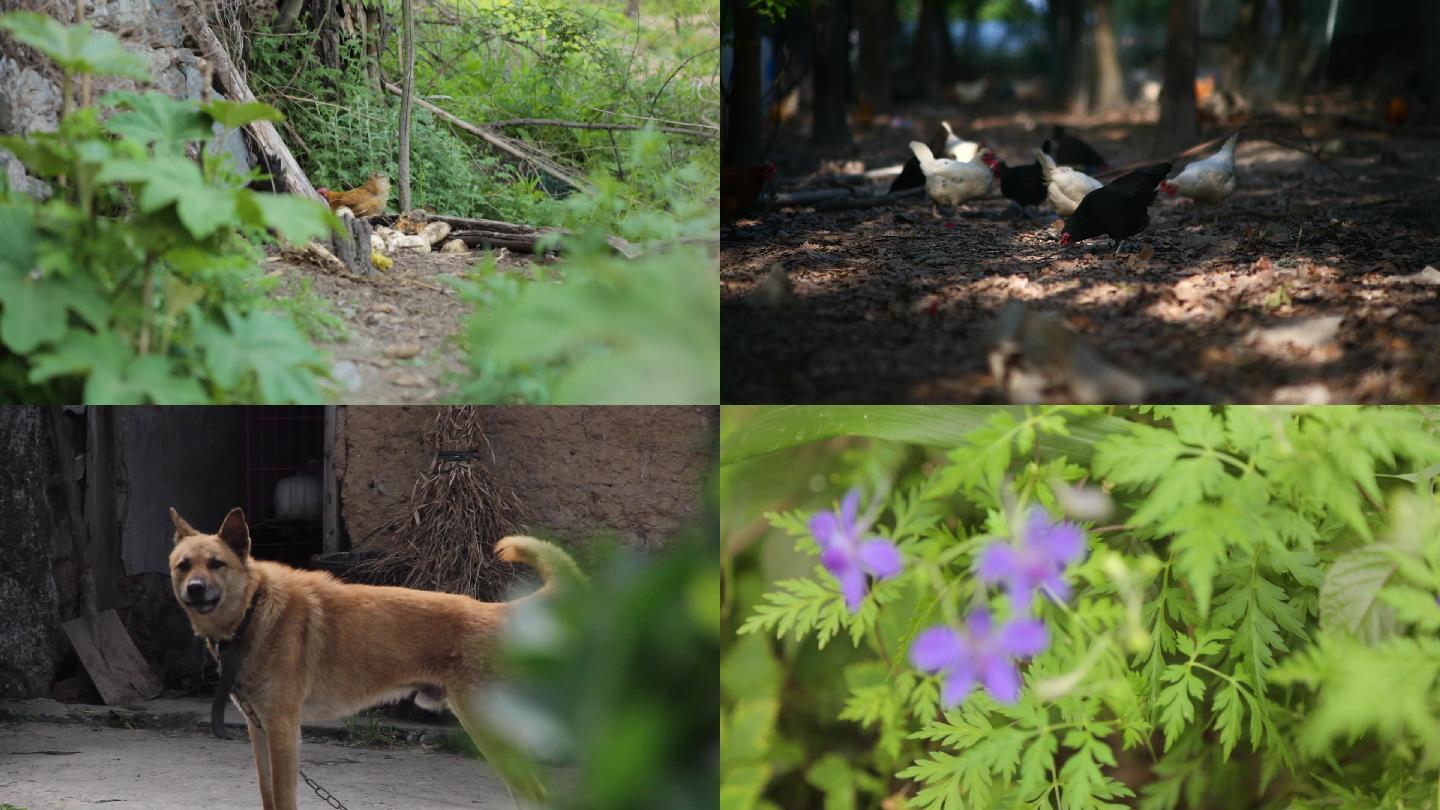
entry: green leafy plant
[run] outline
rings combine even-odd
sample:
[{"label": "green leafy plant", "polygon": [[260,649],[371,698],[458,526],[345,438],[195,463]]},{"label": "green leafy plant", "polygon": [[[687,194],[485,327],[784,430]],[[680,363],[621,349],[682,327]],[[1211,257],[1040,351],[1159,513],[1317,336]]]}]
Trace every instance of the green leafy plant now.
[{"label": "green leafy plant", "polygon": [[[471,374],[461,382],[460,395],[466,400],[574,403],[698,403],[719,401],[719,298],[715,262],[702,243],[718,226],[715,208],[677,190],[666,209],[635,209],[630,200],[700,181],[694,167],[658,168],[658,133],[634,142],[631,164],[642,167],[627,184],[608,177],[599,178],[596,193],[574,196],[565,201],[566,222],[573,228],[561,241],[566,259],[551,272],[541,268],[533,279],[496,271],[493,259],[483,262],[471,278],[457,282],[462,298],[477,308],[466,320],[465,346]],[[615,231],[650,242],[643,257],[628,259],[614,255],[606,236]]]},{"label": "green leafy plant", "polygon": [[[291,241],[325,234],[337,223],[322,204],[289,196],[252,192],[208,146],[220,131],[279,114],[262,103],[181,102],[155,92],[116,91],[100,102],[117,110],[102,123],[96,107],[67,111],[56,132],[0,138],[33,175],[48,182],[54,193],[44,202],[0,188],[0,294],[0,393],[14,401],[157,402],[306,402],[322,400],[328,364],[289,320],[268,311],[254,245],[270,230]],[[71,77],[80,73],[145,77],[144,67],[109,34],[61,24],[40,14],[17,12],[0,16],[0,27],[55,60],[64,71],[67,109]]]},{"label": "green leafy plant", "polygon": [[[1432,408],[1155,407],[1132,409],[1052,408],[872,409],[837,408],[726,410],[722,450],[722,530],[727,540],[722,663],[722,808],[879,805],[918,808],[1317,808],[1435,807],[1440,776],[1440,642],[1440,499],[1440,425]],[[866,492],[874,515],[853,528],[893,545],[904,562],[895,571],[871,569],[861,601],[847,606],[836,571],[846,575],[847,511],[837,525],[822,516],[849,487]],[[985,626],[964,623],[978,613],[1042,624],[1012,638],[1021,687],[1013,695]],[[1060,530],[1083,538],[1084,556],[1049,562],[1033,555]],[[793,552],[773,542],[734,551],[770,533],[791,537]],[[819,437],[866,437],[841,444],[810,444]],[[759,504],[783,504],[759,518]]]}]

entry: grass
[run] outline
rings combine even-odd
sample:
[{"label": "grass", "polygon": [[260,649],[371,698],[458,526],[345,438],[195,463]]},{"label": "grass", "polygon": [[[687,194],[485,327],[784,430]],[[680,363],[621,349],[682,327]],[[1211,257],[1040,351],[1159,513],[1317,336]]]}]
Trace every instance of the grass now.
[{"label": "grass", "polygon": [[344,723],[346,728],[348,744],[356,747],[375,748],[390,748],[404,741],[404,735],[399,729],[383,722],[376,717],[363,715],[345,718]]}]

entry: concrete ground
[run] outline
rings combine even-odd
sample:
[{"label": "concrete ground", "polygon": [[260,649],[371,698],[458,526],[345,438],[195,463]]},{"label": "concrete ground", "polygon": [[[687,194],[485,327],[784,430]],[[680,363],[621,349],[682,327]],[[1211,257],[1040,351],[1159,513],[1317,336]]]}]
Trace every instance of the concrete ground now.
[{"label": "concrete ground", "polygon": [[[0,701],[0,710],[11,722],[0,723],[0,801],[27,810],[66,810],[105,805],[153,810],[256,808],[260,803],[252,755],[243,727],[232,729],[233,740],[219,740],[205,732],[207,705],[202,701],[155,701],[145,706],[144,728],[126,728],[126,712],[97,706],[90,712],[49,701]],[[428,748],[406,746],[384,749],[353,747],[329,739],[341,724],[306,724],[300,768],[353,810],[440,808],[513,808],[504,784],[482,762]],[[328,806],[301,782],[298,791],[300,809]],[[406,736],[414,736],[414,729],[401,729]]]}]

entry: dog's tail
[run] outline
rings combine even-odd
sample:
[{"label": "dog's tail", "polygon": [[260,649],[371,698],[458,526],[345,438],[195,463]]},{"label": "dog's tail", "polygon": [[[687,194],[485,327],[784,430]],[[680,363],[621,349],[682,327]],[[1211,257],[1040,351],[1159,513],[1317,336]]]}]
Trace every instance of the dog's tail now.
[{"label": "dog's tail", "polygon": [[548,542],[529,536],[512,535],[501,539],[495,545],[495,553],[499,559],[508,562],[525,564],[538,570],[544,581],[544,585],[536,594],[552,593],[559,589],[567,588],[583,582],[584,576],[571,557],[558,547]]}]

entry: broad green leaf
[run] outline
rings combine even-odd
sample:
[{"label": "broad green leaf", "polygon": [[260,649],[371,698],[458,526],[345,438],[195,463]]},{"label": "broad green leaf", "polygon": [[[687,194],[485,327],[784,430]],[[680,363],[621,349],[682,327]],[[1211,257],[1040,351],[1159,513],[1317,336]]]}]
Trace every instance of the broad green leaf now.
[{"label": "broad green leaf", "polygon": [[723,753],[723,759],[728,762],[761,760],[766,756],[771,747],[780,705],[778,699],[771,698],[738,700],[730,712],[727,738]]},{"label": "broad green leaf", "polygon": [[279,122],[285,118],[276,108],[259,101],[239,102],[217,99],[200,104],[200,109],[227,130],[236,128],[260,120]]},{"label": "broad green leaf", "polygon": [[45,133],[41,132],[23,136],[0,136],[0,147],[11,151],[33,173],[42,177],[51,178],[67,173],[71,170],[74,154],[72,147],[61,139],[56,133]]},{"label": "broad green leaf", "polygon": [[16,278],[27,275],[33,270],[35,259],[35,231],[32,216],[28,210],[17,205],[0,204],[0,250],[0,278]]},{"label": "broad green leaf", "polygon": [[48,278],[37,279],[26,273],[18,277],[0,278],[0,338],[9,349],[20,354],[27,354],[43,344],[57,341],[67,330],[66,316],[68,295],[64,285],[51,282]]},{"label": "broad green leaf", "polygon": [[206,365],[219,386],[231,389],[242,389],[253,385],[262,403],[313,403],[323,401],[318,381],[329,378],[323,355],[312,346],[292,323],[268,312],[258,311],[243,315],[227,309],[227,328],[206,321],[196,328],[196,342],[203,349]]},{"label": "broad green leaf", "polygon": [[293,243],[302,243],[312,238],[324,237],[340,227],[339,219],[322,203],[292,195],[260,192],[253,192],[243,195],[256,204],[263,217],[264,225],[277,231],[287,240]]},{"label": "broad green leaf", "polygon": [[204,194],[210,190],[203,179],[198,166],[183,157],[171,156],[158,156],[150,159],[118,160],[109,162],[100,172],[97,178],[100,182],[122,181],[142,186],[136,202],[143,213],[151,213],[179,201],[192,194]]},{"label": "broad green leaf", "polygon": [[106,95],[101,101],[123,107],[122,111],[115,113],[103,125],[105,130],[120,136],[131,138],[145,145],[156,144],[158,149],[163,148],[174,154],[182,154],[185,142],[207,140],[212,134],[210,124],[193,103],[178,101],[156,91],[141,93],[117,91]]},{"label": "broad green leaf", "polygon": [[117,37],[107,32],[93,30],[89,24],[65,25],[43,14],[17,11],[0,16],[0,28],[8,29],[18,41],[35,48],[48,56],[63,68],[74,72],[127,77],[139,80],[151,79],[148,60],[125,49]]},{"label": "broad green leaf", "polygon": [[34,356],[29,378],[31,382],[40,383],[59,377],[77,375],[87,375],[98,367],[116,369],[123,368],[131,361],[133,354],[123,341],[114,336],[76,330],[67,335],[66,339],[47,351]]},{"label": "broad green leaf", "polygon": [[1377,601],[1380,591],[1396,571],[1396,563],[1386,551],[1404,551],[1382,543],[1357,549],[1341,556],[1332,564],[1321,586],[1319,599],[1320,625],[1327,630],[1339,630],[1353,634],[1371,644],[1391,634],[1394,628],[1394,612],[1392,608]]},{"label": "broad green leaf", "polygon": [[179,219],[192,236],[201,240],[223,226],[234,224],[237,214],[236,195],[247,192],[231,189],[204,187],[193,190],[179,199],[176,208]]},{"label": "broad green leaf", "polygon": [[746,763],[722,768],[721,784],[719,799],[719,810],[753,810],[759,807],[760,798],[770,779],[772,767],[765,763]]},{"label": "broad green leaf", "polygon": [[[1024,408],[1008,406],[858,406],[777,406],[764,409],[728,436],[722,447],[722,464],[731,464],[803,444],[841,436],[861,436],[939,447],[954,447],[964,442],[968,434],[984,425],[990,415],[1002,410],[1012,412],[1017,420],[1024,419]],[[1070,436],[1042,434],[1036,439],[1038,451],[1043,459],[1065,456],[1082,464],[1090,459],[1096,442],[1107,436],[1130,432],[1131,424],[1115,417],[1093,414],[1069,420]]]},{"label": "broad green leaf", "polygon": [[832,752],[820,757],[805,773],[806,780],[824,795],[824,810],[853,810],[856,806],[856,782],[855,773],[847,759],[839,754]]},{"label": "broad green leaf", "polygon": [[167,359],[153,355],[133,359],[124,366],[105,365],[94,368],[85,382],[85,399],[87,404],[101,404],[120,405],[153,403],[161,405],[198,404],[206,402],[208,398],[202,386],[193,378],[175,376]]}]

